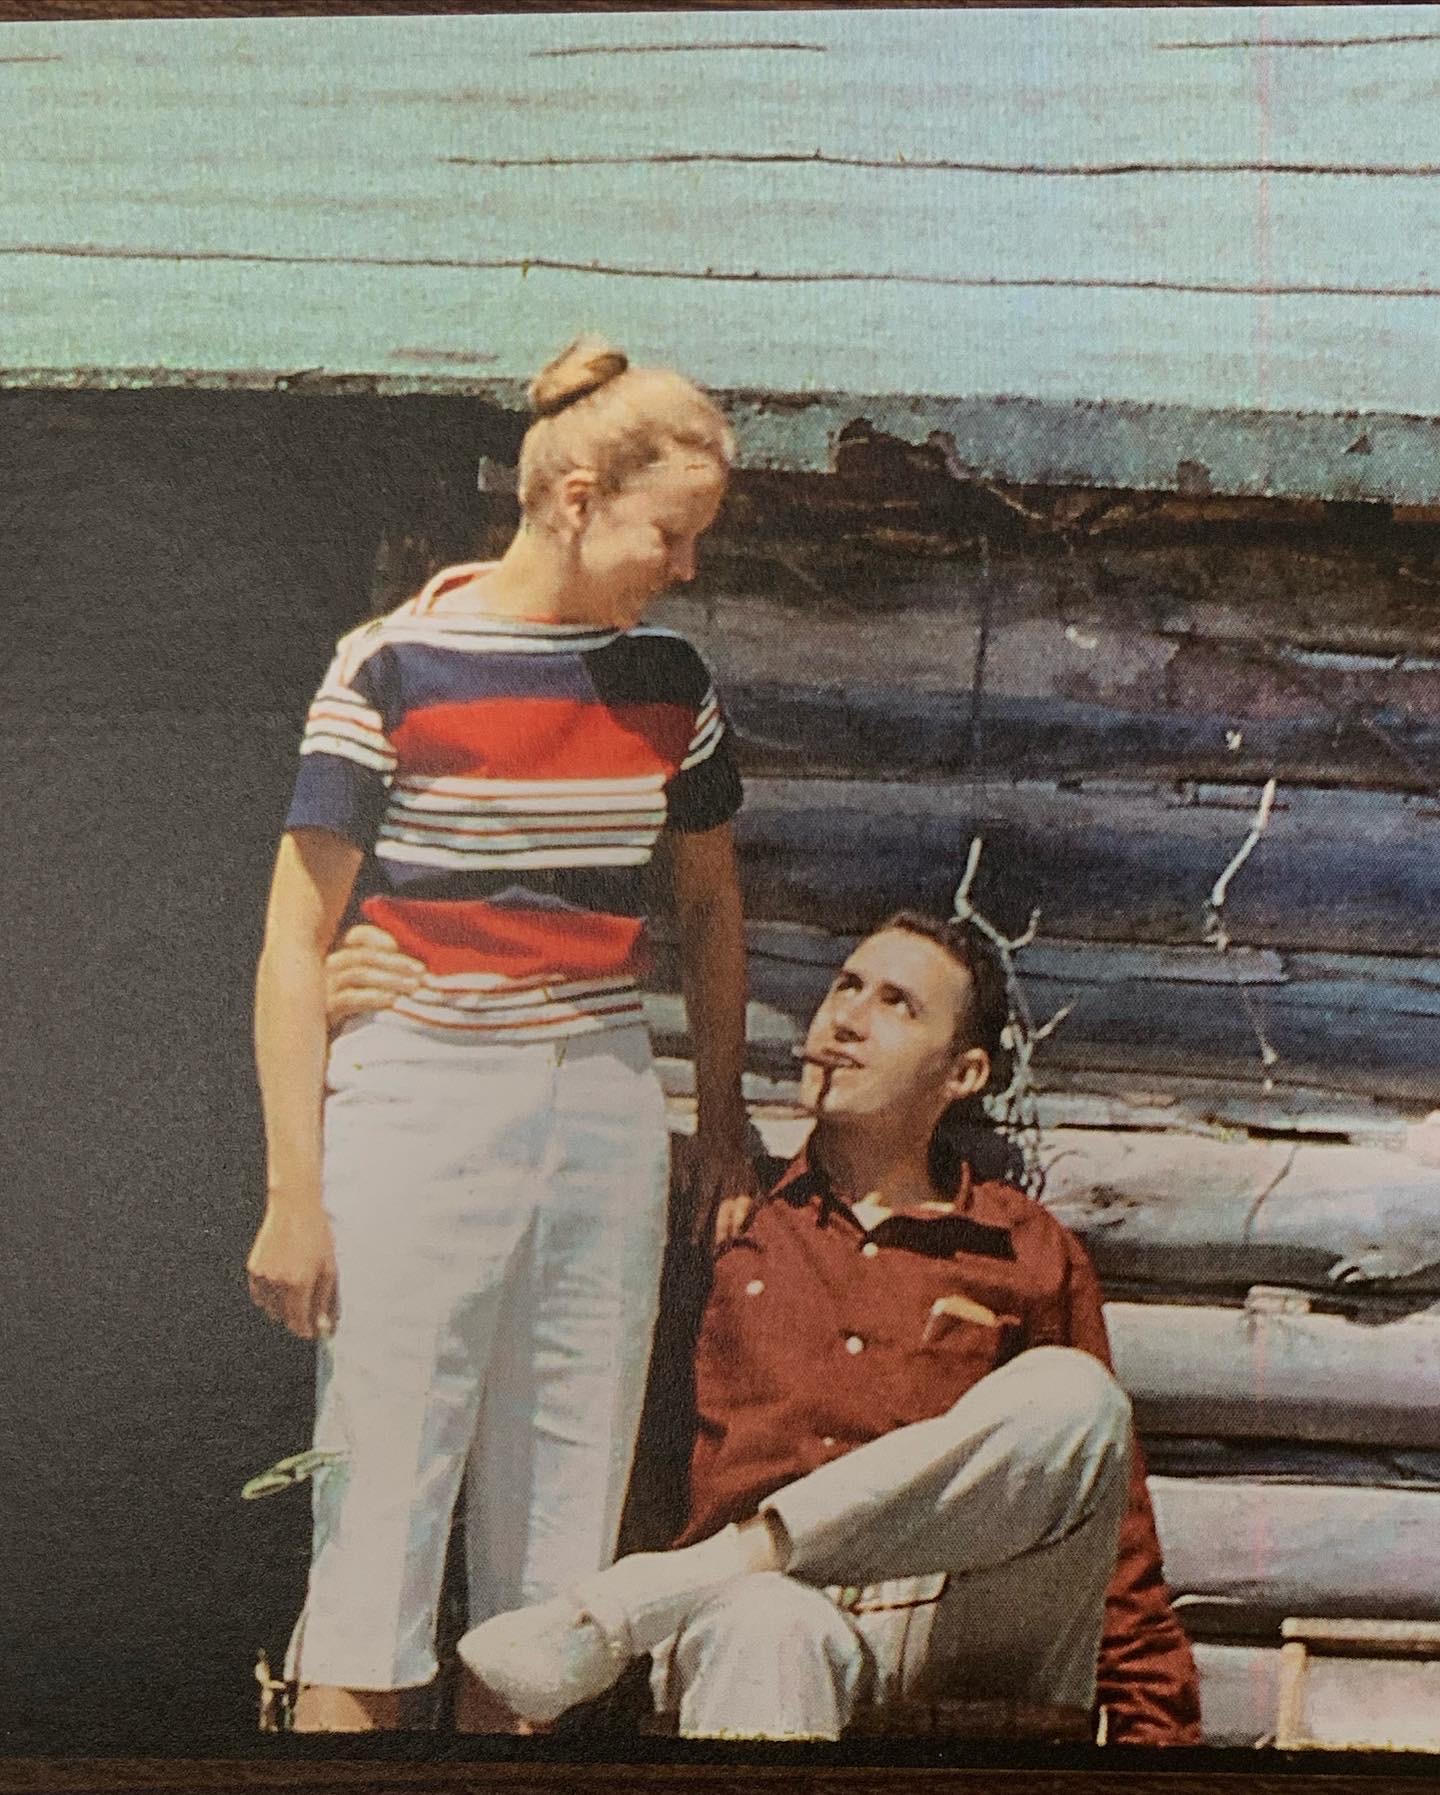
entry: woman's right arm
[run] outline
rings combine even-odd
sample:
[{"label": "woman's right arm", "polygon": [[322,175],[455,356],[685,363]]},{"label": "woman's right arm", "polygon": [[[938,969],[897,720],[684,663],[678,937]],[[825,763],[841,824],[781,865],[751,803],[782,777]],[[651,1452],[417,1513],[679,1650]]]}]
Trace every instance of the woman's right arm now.
[{"label": "woman's right arm", "polygon": [[267,1146],[266,1213],[246,1263],[252,1301],[303,1339],[330,1329],[338,1312],[333,1247],[321,1200],[321,1122],[327,1042],[324,963],[349,899],[363,857],[361,848],[338,834],[307,827],[283,836],[272,881],[256,989],[255,1046]]}]

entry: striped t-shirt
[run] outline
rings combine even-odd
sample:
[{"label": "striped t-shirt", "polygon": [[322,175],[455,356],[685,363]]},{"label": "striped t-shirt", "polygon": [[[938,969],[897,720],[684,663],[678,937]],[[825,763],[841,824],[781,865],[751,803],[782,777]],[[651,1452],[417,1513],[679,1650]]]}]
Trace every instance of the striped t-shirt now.
[{"label": "striped t-shirt", "polygon": [[539,1040],[632,1023],[642,1016],[636,978],[643,965],[645,868],[662,827],[698,832],[733,816],[742,797],[724,718],[707,670],[695,649],[675,632],[643,626],[622,632],[436,610],[442,595],[488,568],[465,565],[445,569],[414,599],[344,637],[310,711],[286,829],[319,828],[339,834],[368,851],[357,892],[363,918],[384,928],[428,969],[422,986],[394,1006],[410,1023],[490,1040]]}]

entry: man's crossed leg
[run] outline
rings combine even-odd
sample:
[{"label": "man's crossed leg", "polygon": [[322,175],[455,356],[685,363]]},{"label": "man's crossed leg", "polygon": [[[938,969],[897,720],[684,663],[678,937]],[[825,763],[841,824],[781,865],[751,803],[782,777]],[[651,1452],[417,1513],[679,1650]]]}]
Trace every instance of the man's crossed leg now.
[{"label": "man's crossed leg", "polygon": [[[657,1687],[688,1736],[838,1737],[859,1699],[920,1692],[942,1675],[955,1690],[1085,1708],[1093,1705],[1097,1651],[1130,1472],[1129,1401],[1099,1360],[1069,1347],[1036,1347],[983,1378],[941,1416],[891,1431],[767,1496],[756,1515],[693,1547],[625,1558],[554,1601],[489,1620],[461,1639],[460,1655],[481,1681],[521,1717],[541,1722],[609,1687],[632,1658],[658,1652]],[[845,1613],[824,1590],[941,1573],[948,1578],[924,1654],[894,1657],[904,1631]]]}]

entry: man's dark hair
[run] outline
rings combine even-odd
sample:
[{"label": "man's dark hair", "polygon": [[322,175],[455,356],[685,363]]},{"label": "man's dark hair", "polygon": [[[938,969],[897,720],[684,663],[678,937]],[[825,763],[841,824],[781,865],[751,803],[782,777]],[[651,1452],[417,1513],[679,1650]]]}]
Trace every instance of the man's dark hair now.
[{"label": "man's dark hair", "polygon": [[[888,917],[875,932],[898,931],[924,937],[944,950],[970,977],[970,999],[965,1013],[956,1020],[955,1050],[982,1047],[991,1061],[990,1091],[1006,1090],[1012,1076],[1012,1055],[1002,1038],[1012,1015],[1007,971],[996,947],[973,923],[955,918],[941,920],[916,911],[902,910]],[[974,1177],[1018,1182],[1024,1168],[1023,1154],[1009,1136],[997,1127],[978,1096],[955,1103],[939,1118],[930,1148],[930,1175],[939,1190],[951,1191],[958,1181],[962,1162],[969,1161]]]}]

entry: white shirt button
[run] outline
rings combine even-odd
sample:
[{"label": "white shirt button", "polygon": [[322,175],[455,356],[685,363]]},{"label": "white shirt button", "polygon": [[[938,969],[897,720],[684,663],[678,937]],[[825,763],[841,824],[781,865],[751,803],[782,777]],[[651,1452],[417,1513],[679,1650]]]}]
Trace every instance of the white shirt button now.
[{"label": "white shirt button", "polygon": [[879,1245],[873,1241],[867,1241],[861,1248],[862,1257],[872,1258],[878,1255],[879,1251]]},{"label": "white shirt button", "polygon": [[836,1444],[836,1439],[832,1436],[824,1436],[821,1442],[822,1447],[827,1450],[833,1450]]},{"label": "white shirt button", "polygon": [[857,1335],[851,1335],[846,1339],[845,1344],[846,1351],[852,1355],[857,1355],[863,1351],[865,1343],[862,1338]]},{"label": "white shirt button", "polygon": [[745,1286],[745,1293],[749,1296],[757,1296],[763,1292],[765,1286],[763,1280],[757,1278],[752,1280]]}]

